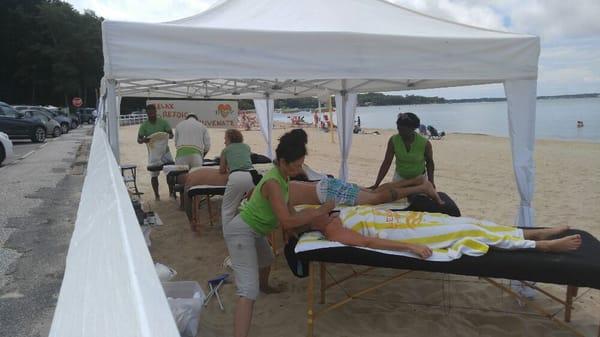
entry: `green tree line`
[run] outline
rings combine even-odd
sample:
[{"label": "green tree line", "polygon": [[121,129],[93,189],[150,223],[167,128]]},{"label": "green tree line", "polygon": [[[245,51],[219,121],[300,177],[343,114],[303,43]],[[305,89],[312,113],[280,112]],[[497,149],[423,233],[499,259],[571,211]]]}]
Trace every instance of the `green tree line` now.
[{"label": "green tree line", "polygon": [[3,46],[0,55],[0,99],[10,104],[50,104],[60,106],[69,105],[72,97],[82,97],[85,106],[95,106],[103,65],[101,34],[101,23],[103,19],[90,10],[81,14],[66,2],[55,0],[2,0],[0,11],[0,40]]}]

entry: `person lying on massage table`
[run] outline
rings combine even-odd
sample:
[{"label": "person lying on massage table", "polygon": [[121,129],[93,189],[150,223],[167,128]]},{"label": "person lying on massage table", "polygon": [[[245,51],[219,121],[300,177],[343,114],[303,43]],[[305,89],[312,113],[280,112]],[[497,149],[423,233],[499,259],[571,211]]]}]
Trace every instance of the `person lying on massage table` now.
[{"label": "person lying on massage table", "polygon": [[454,250],[465,255],[478,256],[485,254],[489,247],[509,250],[526,249],[533,249],[546,252],[564,252],[578,249],[581,244],[581,235],[571,235],[556,239],[550,238],[569,230],[568,226],[538,229],[523,229],[495,224],[491,222],[465,217],[452,217],[437,213],[390,211],[384,211],[366,206],[358,206],[344,209],[338,212],[316,218],[309,224],[310,228],[322,232],[328,240],[339,242],[346,245],[377,249],[410,252],[423,259],[429,258],[435,250]]},{"label": "person lying on massage table", "polygon": [[183,196],[184,202],[184,206],[188,220],[192,223],[192,204],[191,199],[188,194],[189,189],[194,186],[202,185],[225,186],[227,182],[228,176],[227,172],[224,174],[220,173],[218,167],[208,167],[204,168],[198,168],[185,174],[180,174],[177,178],[177,184],[184,184],[184,191]]},{"label": "person lying on massage table", "polygon": [[346,182],[339,179],[329,177],[325,177],[317,182],[293,181],[290,182],[290,202],[292,205],[311,204],[322,204],[330,200],[334,201],[336,205],[347,205],[351,206],[360,205],[376,205],[395,201],[413,194],[424,193],[434,200],[440,205],[444,203],[431,183],[423,175],[416,178],[404,180],[383,184],[373,190],[358,186],[357,184]]}]

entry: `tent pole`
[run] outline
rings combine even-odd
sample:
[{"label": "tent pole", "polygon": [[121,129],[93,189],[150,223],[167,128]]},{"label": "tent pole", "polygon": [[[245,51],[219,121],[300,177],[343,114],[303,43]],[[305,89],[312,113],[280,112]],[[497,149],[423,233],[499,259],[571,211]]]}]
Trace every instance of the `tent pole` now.
[{"label": "tent pole", "polygon": [[335,143],[335,141],[333,131],[333,121],[332,102],[332,97],[333,96],[329,95],[328,100],[329,117],[330,129],[331,139],[331,143]]}]

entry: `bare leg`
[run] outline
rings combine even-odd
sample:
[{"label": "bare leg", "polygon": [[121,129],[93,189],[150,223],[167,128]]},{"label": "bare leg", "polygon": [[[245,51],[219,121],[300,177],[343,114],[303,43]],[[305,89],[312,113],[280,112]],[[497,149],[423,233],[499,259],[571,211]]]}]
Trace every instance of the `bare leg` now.
[{"label": "bare leg", "polygon": [[426,177],[422,176],[419,176],[419,177],[392,182],[382,184],[377,188],[373,191],[378,191],[393,188],[399,188],[411,186],[415,186],[420,185],[427,181]]},{"label": "bare leg", "polygon": [[566,224],[565,226],[554,227],[550,228],[536,229],[523,229],[523,234],[525,239],[530,240],[545,240],[562,233],[570,229]]},{"label": "bare leg", "polygon": [[361,205],[365,204],[374,205],[390,202],[406,197],[413,194],[423,193],[434,199],[439,204],[444,204],[444,201],[440,198],[432,184],[429,181],[416,178],[420,180],[422,184],[398,188],[390,187],[386,189],[377,189],[376,191],[360,190],[357,200],[357,204]]},{"label": "bare leg", "polygon": [[421,193],[424,193],[441,205],[445,204],[445,202],[441,199],[434,186],[432,185],[430,181],[424,179],[424,183],[419,186],[423,188],[423,192]]},{"label": "bare leg", "polygon": [[536,249],[545,252],[563,252],[577,250],[581,245],[581,238],[579,234],[576,234],[553,240],[546,240],[536,241]]},{"label": "bare leg", "polygon": [[260,291],[266,294],[280,293],[281,291],[280,289],[273,287],[272,288],[269,284],[270,266],[269,267],[261,268],[259,271],[259,285]]},{"label": "bare leg", "polygon": [[151,184],[154,192],[155,198],[156,201],[160,200],[159,190],[159,186],[158,177],[151,177]]},{"label": "bare leg", "polygon": [[252,319],[253,307],[255,301],[244,297],[239,297],[236,304],[234,320],[234,337],[247,337]]}]

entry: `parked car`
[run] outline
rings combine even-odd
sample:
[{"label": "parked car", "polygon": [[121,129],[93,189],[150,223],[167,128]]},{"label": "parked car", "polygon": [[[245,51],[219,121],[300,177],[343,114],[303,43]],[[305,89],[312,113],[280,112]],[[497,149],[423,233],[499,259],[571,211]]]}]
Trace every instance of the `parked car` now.
[{"label": "parked car", "polygon": [[47,135],[50,135],[54,137],[59,137],[62,133],[61,125],[55,120],[51,114],[39,110],[31,109],[27,109],[29,110],[18,111],[18,113],[22,114],[23,118],[30,119],[34,118],[38,119],[43,122],[46,128]]},{"label": "parked car", "polygon": [[44,142],[46,139],[46,126],[38,119],[27,119],[15,109],[11,106],[3,102],[0,102],[0,131],[5,133],[12,139],[30,139],[34,142]]},{"label": "parked car", "polygon": [[57,121],[60,125],[62,134],[66,134],[69,130],[77,127],[79,124],[75,123],[75,127],[71,118],[59,113],[57,109],[55,110],[40,106],[17,105],[13,107],[19,111],[28,110],[32,109],[41,111],[51,118]]},{"label": "parked car", "polygon": [[13,149],[13,145],[7,134],[3,132],[0,132],[0,165],[6,160],[10,159],[14,154]]},{"label": "parked car", "polygon": [[76,111],[80,117],[81,123],[85,123],[92,124],[95,122],[95,117],[96,119],[95,112],[96,110],[93,108],[80,108]]}]

